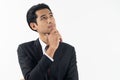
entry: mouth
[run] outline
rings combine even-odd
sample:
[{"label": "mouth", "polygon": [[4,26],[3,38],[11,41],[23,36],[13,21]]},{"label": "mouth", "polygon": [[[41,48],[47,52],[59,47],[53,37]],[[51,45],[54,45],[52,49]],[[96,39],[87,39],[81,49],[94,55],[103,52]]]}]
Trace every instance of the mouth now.
[{"label": "mouth", "polygon": [[53,26],[51,25],[49,25],[48,28],[53,28]]},{"label": "mouth", "polygon": [[51,26],[50,24],[48,27],[48,35],[49,35],[53,28],[52,24]]}]

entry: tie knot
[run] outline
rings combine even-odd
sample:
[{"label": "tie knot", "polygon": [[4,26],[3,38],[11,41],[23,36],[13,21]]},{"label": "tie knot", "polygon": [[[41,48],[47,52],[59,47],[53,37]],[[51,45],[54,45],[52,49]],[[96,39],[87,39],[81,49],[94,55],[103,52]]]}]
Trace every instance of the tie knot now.
[{"label": "tie knot", "polygon": [[46,52],[49,47],[49,45],[46,45],[45,50]]}]

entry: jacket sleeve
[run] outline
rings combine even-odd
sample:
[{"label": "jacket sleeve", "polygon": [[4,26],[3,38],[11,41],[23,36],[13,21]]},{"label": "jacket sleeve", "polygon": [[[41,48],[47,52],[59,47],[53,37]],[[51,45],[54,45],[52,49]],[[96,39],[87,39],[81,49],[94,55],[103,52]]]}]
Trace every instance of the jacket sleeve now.
[{"label": "jacket sleeve", "polygon": [[31,58],[30,60],[30,57],[26,54],[28,54],[28,51],[25,50],[24,47],[19,46],[17,50],[19,63],[23,74],[25,80],[44,80],[45,76],[47,73],[48,68],[49,68],[52,63],[52,61],[48,59],[45,55],[43,55],[39,62],[38,62],[36,66],[33,66],[33,62]]},{"label": "jacket sleeve", "polygon": [[66,80],[79,80],[77,67],[76,54],[75,49],[74,48],[71,49],[72,51],[71,50],[72,54],[71,59],[68,69],[65,79]]}]

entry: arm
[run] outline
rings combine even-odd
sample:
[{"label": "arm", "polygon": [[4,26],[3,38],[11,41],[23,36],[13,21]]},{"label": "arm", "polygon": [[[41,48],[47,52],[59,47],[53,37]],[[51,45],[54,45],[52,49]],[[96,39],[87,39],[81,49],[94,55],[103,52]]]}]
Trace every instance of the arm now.
[{"label": "arm", "polygon": [[18,56],[19,62],[23,75],[25,79],[26,80],[44,80],[46,74],[49,67],[52,63],[52,61],[48,59],[45,55],[43,55],[39,62],[38,62],[36,66],[33,65],[35,65],[32,59],[27,55],[28,51],[27,52],[25,48],[24,50],[24,47],[19,46],[17,52],[18,52]]},{"label": "arm", "polygon": [[76,58],[75,49],[73,47],[71,60],[70,63],[70,65],[69,65],[67,74],[65,78],[65,80],[79,80],[78,76],[77,63]]}]

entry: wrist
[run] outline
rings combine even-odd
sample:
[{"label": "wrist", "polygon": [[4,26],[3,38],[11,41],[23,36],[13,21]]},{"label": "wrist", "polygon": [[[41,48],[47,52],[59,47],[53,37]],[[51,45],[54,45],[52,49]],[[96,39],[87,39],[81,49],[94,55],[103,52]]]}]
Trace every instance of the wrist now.
[{"label": "wrist", "polygon": [[48,56],[49,55],[52,59],[56,50],[55,48],[49,47],[46,52]]}]

